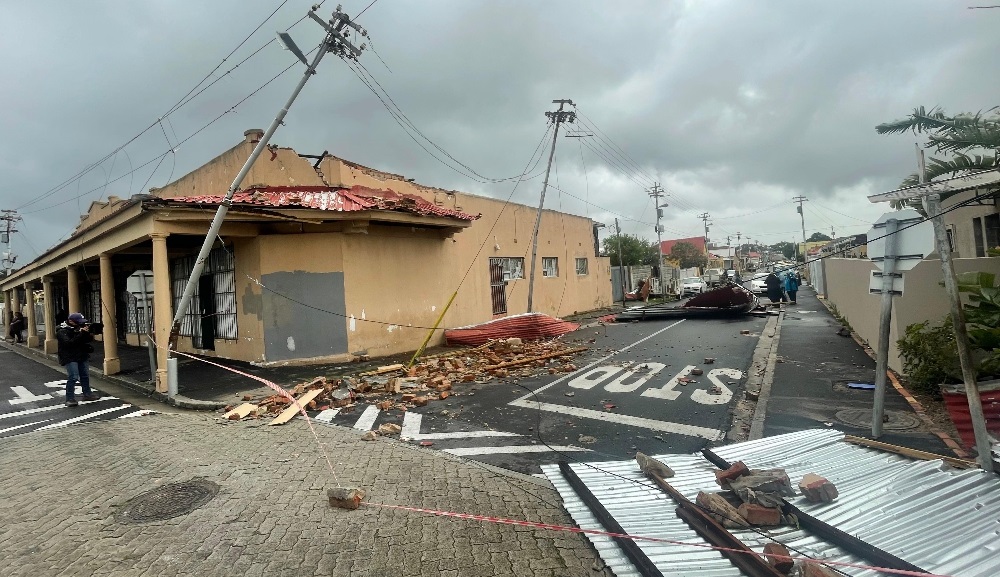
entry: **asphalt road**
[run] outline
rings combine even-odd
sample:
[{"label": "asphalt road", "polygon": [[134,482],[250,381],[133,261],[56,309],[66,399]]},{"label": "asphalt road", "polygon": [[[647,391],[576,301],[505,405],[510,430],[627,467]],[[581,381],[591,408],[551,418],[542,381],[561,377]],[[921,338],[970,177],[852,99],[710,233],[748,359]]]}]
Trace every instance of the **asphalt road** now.
[{"label": "asphalt road", "polygon": [[122,399],[120,395],[112,395],[108,393],[109,388],[92,375],[92,384],[101,396],[100,400],[80,403],[78,407],[65,407],[65,374],[34,359],[26,358],[6,348],[0,347],[0,365],[3,369],[0,373],[0,445],[3,438],[44,430],[96,421],[146,415],[151,412]]},{"label": "asphalt road", "polygon": [[[576,371],[518,380],[512,378],[460,388],[451,398],[406,413],[380,412],[374,407],[358,407],[350,413],[329,413],[319,419],[367,431],[388,422],[403,426],[402,438],[489,464],[524,473],[539,473],[541,464],[577,459],[592,461],[629,458],[638,450],[649,454],[695,451],[722,439],[730,426],[730,410],[741,391],[765,318],[745,317],[738,319],[696,319],[626,323],[584,328],[563,338],[570,344],[591,347],[575,359]],[[682,383],[694,367],[704,372]],[[714,363],[705,364],[706,357],[716,358]],[[749,330],[751,335],[740,335],[741,330]]]}]

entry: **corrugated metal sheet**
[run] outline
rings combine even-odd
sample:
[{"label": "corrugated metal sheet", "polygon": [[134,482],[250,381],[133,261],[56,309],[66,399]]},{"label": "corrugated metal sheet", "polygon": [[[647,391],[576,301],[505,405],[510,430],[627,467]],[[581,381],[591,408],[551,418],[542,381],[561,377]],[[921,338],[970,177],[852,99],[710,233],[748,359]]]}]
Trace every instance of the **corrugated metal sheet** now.
[{"label": "corrugated metal sheet", "polygon": [[[969,447],[976,447],[975,436],[968,401],[964,385],[955,385],[947,387],[942,387],[942,395],[951,418],[964,444]],[[1000,438],[1000,381],[988,381],[978,383],[979,392],[988,431],[994,436]]]},{"label": "corrugated metal sheet", "polygon": [[449,329],[445,330],[445,337],[448,345],[463,345],[476,346],[484,344],[490,340],[515,337],[531,340],[556,337],[577,330],[581,325],[540,313],[523,313],[474,325]]},{"label": "corrugated metal sheet", "polygon": [[[847,443],[840,432],[829,430],[809,430],[712,449],[729,462],[742,460],[753,468],[784,467],[794,482],[808,472],[821,473],[836,484],[841,496],[832,504],[810,504],[802,498],[792,498],[793,503],[811,515],[933,573],[966,577],[996,576],[1000,560],[1000,478],[977,470],[956,470],[938,461],[916,461]],[[705,542],[674,513],[675,503],[642,476],[633,460],[572,465],[578,475],[628,533],[694,543]],[[743,574],[720,554],[706,549],[637,541],[642,549],[665,574],[699,577],[731,576]],[[668,482],[692,501],[700,490],[718,490],[714,475],[715,467],[699,455],[666,455],[657,455],[677,473]],[[769,533],[780,541],[810,557],[863,564],[862,560],[801,530],[783,527]],[[577,495],[572,491],[555,466],[542,467],[562,497],[568,511],[581,528],[601,528]],[[589,537],[609,566],[620,577],[638,574],[621,551],[609,538]],[[749,546],[760,553],[769,539],[749,531],[733,531]],[[841,568],[848,575],[866,577],[880,574],[872,570]]]},{"label": "corrugated metal sheet", "polygon": [[[361,186],[355,186],[349,189],[320,186],[272,186],[268,187],[253,187],[236,192],[232,203],[258,206],[310,208],[328,211],[351,212],[375,210],[408,212],[416,214],[447,217],[470,221],[478,219],[480,215],[473,215],[457,210],[441,207],[415,195],[405,195],[389,190],[379,190]],[[225,195],[212,195],[177,197],[163,200],[176,202],[196,204],[219,204]]]}]

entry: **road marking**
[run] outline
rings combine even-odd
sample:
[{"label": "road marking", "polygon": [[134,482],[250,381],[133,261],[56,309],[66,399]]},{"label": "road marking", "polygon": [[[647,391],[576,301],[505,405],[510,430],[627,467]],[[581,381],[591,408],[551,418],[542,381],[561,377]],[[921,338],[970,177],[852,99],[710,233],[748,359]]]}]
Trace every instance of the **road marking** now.
[{"label": "road marking", "polygon": [[463,448],[446,449],[443,451],[458,456],[469,456],[503,454],[536,453],[559,451],[557,452],[579,452],[581,451],[590,452],[590,449],[572,446],[559,446],[533,445],[516,445],[512,446],[471,447]]},{"label": "road marking", "polygon": [[536,410],[541,410],[574,416],[638,427],[689,436],[705,438],[714,441],[722,438],[723,432],[719,430],[673,422],[662,421],[613,413],[554,404],[529,401],[517,400],[509,404],[516,406]]},{"label": "road marking", "polygon": [[[642,386],[660,371],[664,369],[667,365],[655,362],[648,362],[635,368],[630,368],[620,375],[613,381],[605,385],[604,389],[609,392],[617,393],[621,392],[624,393],[633,392]],[[625,380],[636,375],[643,372],[647,373],[629,384],[624,384]]]},{"label": "road marking", "polygon": [[9,388],[17,395],[17,398],[8,401],[12,405],[23,404],[48,399],[53,399],[52,395],[47,394],[39,395],[32,394],[25,386],[14,386]]},{"label": "road marking", "polygon": [[713,395],[702,389],[698,389],[692,393],[691,399],[696,402],[709,405],[719,405],[726,404],[731,400],[733,395],[731,390],[718,378],[719,374],[737,380],[743,377],[743,372],[735,369],[720,368],[711,370],[707,375],[708,380],[720,389],[720,394]]},{"label": "road marking", "polygon": [[71,424],[90,419],[97,416],[130,408],[132,407],[132,405],[126,404],[116,407],[112,407],[70,419],[50,424],[36,429],[36,431],[62,427]]},{"label": "road marking", "polygon": [[353,427],[356,429],[366,431],[371,430],[380,412],[380,410],[375,405],[369,405],[364,411]]},{"label": "road marking", "polygon": [[156,411],[148,410],[139,410],[134,412],[130,413],[117,417],[119,419],[131,418],[150,415],[156,413]]},{"label": "road marking", "polygon": [[335,409],[326,409],[319,413],[314,419],[318,421],[327,423],[331,423],[333,418],[340,412],[339,408]]},{"label": "road marking", "polygon": [[684,368],[661,387],[657,389],[648,389],[640,394],[644,397],[649,397],[667,400],[675,400],[682,394],[674,389],[679,383],[679,379],[689,374],[692,369],[696,368],[695,365],[689,365]]},{"label": "road marking", "polygon": [[412,440],[437,440],[494,437],[501,437],[522,436],[514,433],[489,430],[483,430],[462,432],[430,433],[420,433],[422,415],[408,411],[404,415],[402,430],[399,436],[408,438]]},{"label": "road marking", "polygon": [[[11,413],[6,413],[0,414],[0,419],[11,418],[31,414],[65,408],[61,403],[57,405],[53,405],[25,410]],[[119,400],[115,397],[111,396],[105,396],[95,401],[84,401],[80,404],[88,404],[108,400]]]},{"label": "road marking", "polygon": [[676,326],[686,319],[681,319],[676,322],[614,352],[578,370],[568,374],[517,399],[508,404],[519,406],[524,406],[517,404],[539,393],[583,372],[588,370],[609,359]]},{"label": "road marking", "polygon": [[0,429],[0,434],[10,431],[31,426],[50,421],[52,419],[45,419],[45,420],[23,424],[3,429]]}]

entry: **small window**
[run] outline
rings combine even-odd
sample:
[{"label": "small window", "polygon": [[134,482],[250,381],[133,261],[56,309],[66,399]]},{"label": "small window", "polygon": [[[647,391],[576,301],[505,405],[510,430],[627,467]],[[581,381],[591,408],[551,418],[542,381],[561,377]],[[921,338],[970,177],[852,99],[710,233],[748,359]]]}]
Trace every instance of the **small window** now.
[{"label": "small window", "polygon": [[991,214],[984,217],[985,238],[986,244],[986,255],[988,255],[990,249],[996,249],[1000,244],[1000,214]]},{"label": "small window", "polygon": [[543,277],[558,277],[558,257],[543,257],[542,261],[543,271]]},{"label": "small window", "polygon": [[587,258],[576,258],[576,275],[589,275],[589,262]]},{"label": "small window", "polygon": [[508,257],[506,258],[501,258],[500,262],[504,277],[504,280],[524,279],[524,257]]},{"label": "small window", "polygon": [[972,219],[973,231],[975,243],[976,257],[986,257],[982,224],[982,219],[977,217]]}]

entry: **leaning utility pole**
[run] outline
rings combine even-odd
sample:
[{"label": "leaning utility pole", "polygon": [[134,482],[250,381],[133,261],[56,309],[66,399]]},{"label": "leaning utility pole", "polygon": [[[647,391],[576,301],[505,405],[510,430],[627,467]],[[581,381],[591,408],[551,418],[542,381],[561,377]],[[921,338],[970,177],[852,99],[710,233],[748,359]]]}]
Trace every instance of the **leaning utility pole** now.
[{"label": "leaning utility pole", "polygon": [[799,203],[797,211],[800,215],[802,231],[802,254],[798,255],[799,252],[798,247],[796,251],[797,256],[802,256],[803,263],[805,260],[805,248],[806,238],[804,222],[803,202],[809,200],[803,196],[798,196],[792,199],[792,200]]},{"label": "leaning utility pole", "polygon": [[618,248],[620,280],[622,291],[622,306],[626,307],[625,300],[626,287],[625,280],[625,267],[623,261],[621,241],[621,233],[619,223],[617,218],[615,218],[615,224],[617,244]]},{"label": "leaning utility pole", "polygon": [[663,214],[662,208],[666,207],[666,204],[661,205],[658,200],[666,194],[658,182],[655,182],[649,192],[649,196],[653,199],[654,204],[656,208],[656,223],[655,227],[657,236],[657,245],[659,258],[657,267],[660,281],[660,290],[664,292],[664,281],[662,273],[664,255],[662,248],[662,237],[663,227],[659,224]]},{"label": "leaning utility pole", "polygon": [[537,259],[537,242],[546,191],[548,183],[560,125],[563,122],[573,123],[575,119],[575,111],[563,111],[564,105],[576,106],[570,99],[560,99],[551,101],[560,106],[556,112],[545,112],[545,114],[554,125],[553,138],[538,209],[532,239],[532,250],[527,302],[527,312],[533,312],[533,297]]},{"label": "leaning utility pole", "polygon": [[7,246],[2,255],[2,268],[5,273],[9,275],[13,269],[13,265],[16,260],[16,255],[13,254],[10,247],[11,237],[12,233],[18,232],[14,227],[18,221],[23,219],[18,215],[16,210],[5,209],[0,211],[0,220],[3,224],[3,229],[0,233],[0,241]]},{"label": "leaning utility pole", "polygon": [[[318,7],[314,6],[307,15],[322,26],[327,33],[311,63],[306,62],[306,56],[295,45],[287,33],[278,33],[279,38],[307,67],[302,77],[284,106],[279,112],[257,144],[232,183],[220,205],[207,233],[177,307],[171,329],[169,347],[175,350],[182,320],[189,307],[211,249],[220,230],[235,193],[252,166],[266,147],[271,137],[283,120],[289,109],[310,77],[316,73],[316,68],[327,52],[331,52],[344,59],[357,60],[365,46],[355,47],[346,37],[344,32],[347,27],[353,28],[362,36],[367,37],[367,32],[351,21],[350,17],[338,7],[329,21],[325,21],[314,13]],[[177,392],[172,390],[168,394]]]}]

